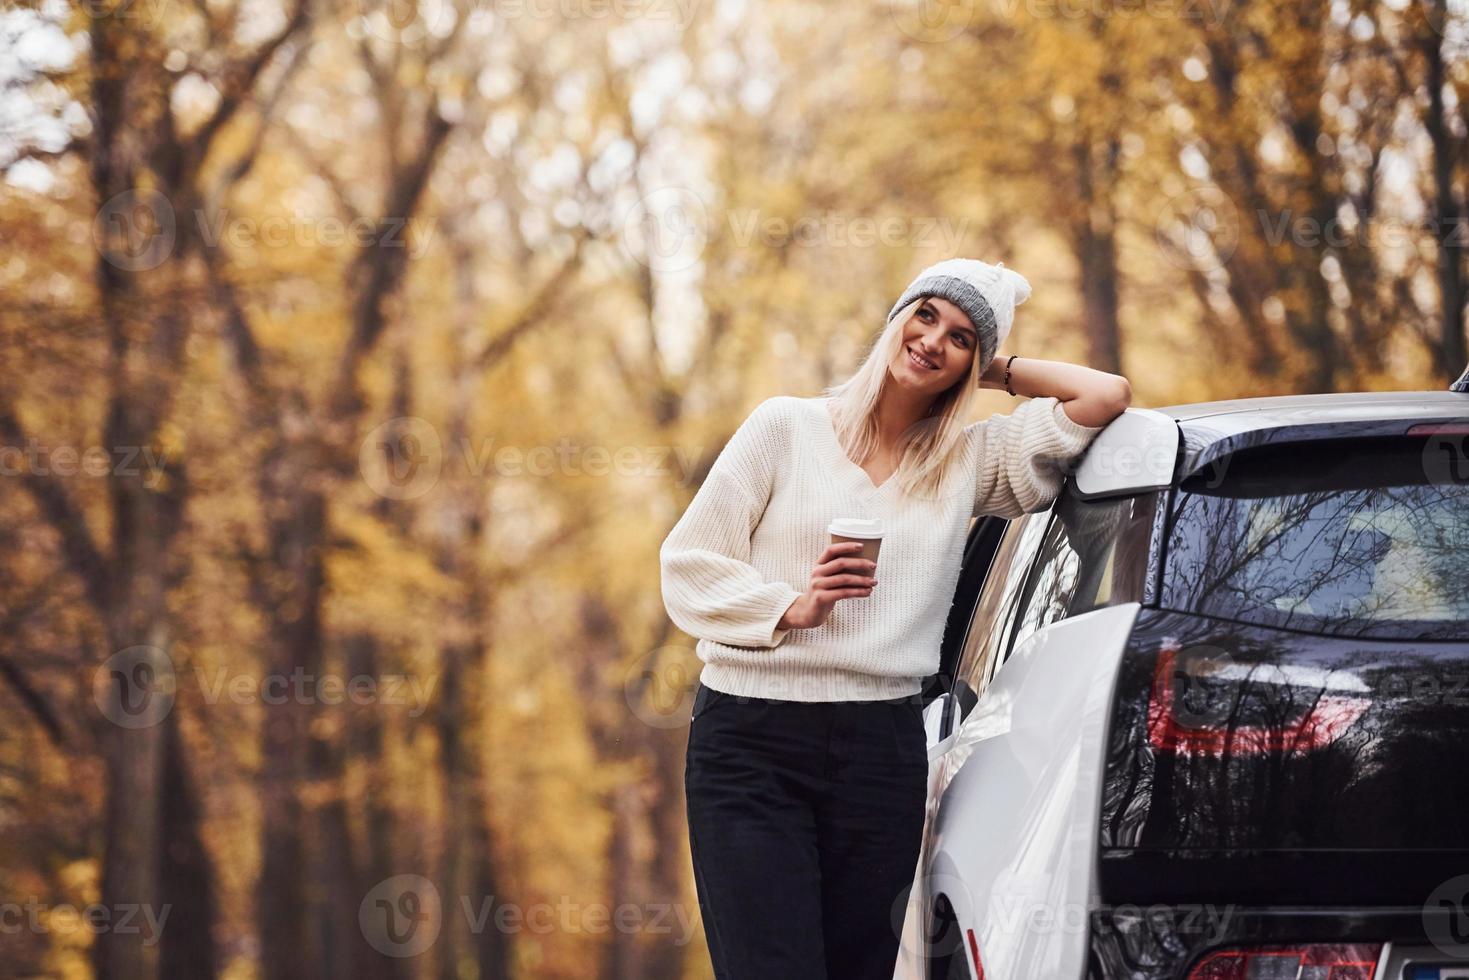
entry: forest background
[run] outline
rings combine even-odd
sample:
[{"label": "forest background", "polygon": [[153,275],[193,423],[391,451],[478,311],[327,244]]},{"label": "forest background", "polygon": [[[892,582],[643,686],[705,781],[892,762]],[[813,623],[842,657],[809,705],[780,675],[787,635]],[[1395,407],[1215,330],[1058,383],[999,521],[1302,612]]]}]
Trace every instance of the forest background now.
[{"label": "forest background", "polygon": [[[1130,378],[1136,407],[1265,394],[1443,387],[1466,366],[1466,11],[1443,0],[964,0],[838,4],[777,0],[10,0],[0,12],[0,704],[0,972],[7,976],[166,978],[672,978],[709,976],[683,829],[682,762],[697,657],[662,609],[657,549],[735,426],[765,396],[815,393],[856,366],[903,286],[924,264],[958,254],[1005,262],[1033,283],[1004,352],[1076,361]],[[1011,410],[1009,395],[985,391],[983,414]]]}]

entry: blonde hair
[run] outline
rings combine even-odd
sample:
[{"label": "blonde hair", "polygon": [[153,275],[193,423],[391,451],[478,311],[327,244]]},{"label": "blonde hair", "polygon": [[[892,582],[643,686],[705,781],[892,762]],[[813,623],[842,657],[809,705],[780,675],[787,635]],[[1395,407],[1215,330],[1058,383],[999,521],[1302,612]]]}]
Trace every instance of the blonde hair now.
[{"label": "blonde hair", "polygon": [[[980,365],[980,351],[976,345],[967,374],[935,398],[928,414],[903,432],[900,462],[892,477],[906,493],[931,499],[939,495],[960,460],[959,444],[980,375],[987,365]],[[889,382],[889,366],[901,353],[904,326],[928,297],[920,295],[893,316],[860,365],[846,381],[826,387],[822,393],[831,399],[832,420],[840,444],[854,462],[861,463],[879,447],[877,408],[882,391]]]}]

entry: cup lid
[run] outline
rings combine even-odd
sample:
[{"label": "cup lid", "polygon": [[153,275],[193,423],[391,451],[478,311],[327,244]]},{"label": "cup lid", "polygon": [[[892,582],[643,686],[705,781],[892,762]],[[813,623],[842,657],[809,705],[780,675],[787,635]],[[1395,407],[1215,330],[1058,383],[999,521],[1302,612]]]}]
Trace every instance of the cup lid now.
[{"label": "cup lid", "polygon": [[836,518],[829,525],[829,533],[846,537],[861,538],[877,538],[883,535],[882,519]]}]

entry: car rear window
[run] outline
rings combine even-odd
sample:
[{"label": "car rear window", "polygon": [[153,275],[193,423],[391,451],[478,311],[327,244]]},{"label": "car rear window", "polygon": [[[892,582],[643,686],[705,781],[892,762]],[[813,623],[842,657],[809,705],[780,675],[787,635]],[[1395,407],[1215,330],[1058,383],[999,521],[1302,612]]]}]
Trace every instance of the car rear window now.
[{"label": "car rear window", "polygon": [[1204,468],[1180,484],[1168,540],[1161,604],[1166,608],[1276,627],[1331,635],[1402,639],[1469,639],[1469,448],[1464,437],[1376,437],[1298,442],[1240,450]]}]

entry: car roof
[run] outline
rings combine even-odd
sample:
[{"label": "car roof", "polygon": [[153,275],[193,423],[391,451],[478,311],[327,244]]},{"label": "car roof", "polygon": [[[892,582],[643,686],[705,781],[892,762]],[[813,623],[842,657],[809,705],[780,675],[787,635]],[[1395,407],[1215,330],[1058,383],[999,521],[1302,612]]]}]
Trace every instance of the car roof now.
[{"label": "car roof", "polygon": [[1239,419],[1238,426],[1250,424],[1262,428],[1283,424],[1297,424],[1340,421],[1344,418],[1422,418],[1425,412],[1452,415],[1469,415],[1469,394],[1443,390],[1334,393],[1252,397],[1166,406],[1153,409],[1184,423],[1200,418],[1224,415],[1250,415],[1249,419]]},{"label": "car roof", "polygon": [[1175,420],[1180,428],[1183,457],[1176,476],[1183,478],[1211,460],[1247,446],[1308,439],[1377,435],[1403,435],[1412,424],[1440,421],[1469,422],[1469,393],[1434,390],[1333,393],[1255,397],[1161,407],[1154,410]]},{"label": "car roof", "polygon": [[1085,500],[1172,486],[1217,459],[1244,448],[1266,444],[1370,436],[1403,436],[1416,424],[1440,422],[1469,423],[1469,392],[1436,390],[1333,393],[1255,397],[1148,408],[1130,407],[1101,431],[1084,455],[1075,476],[1073,490]]}]

